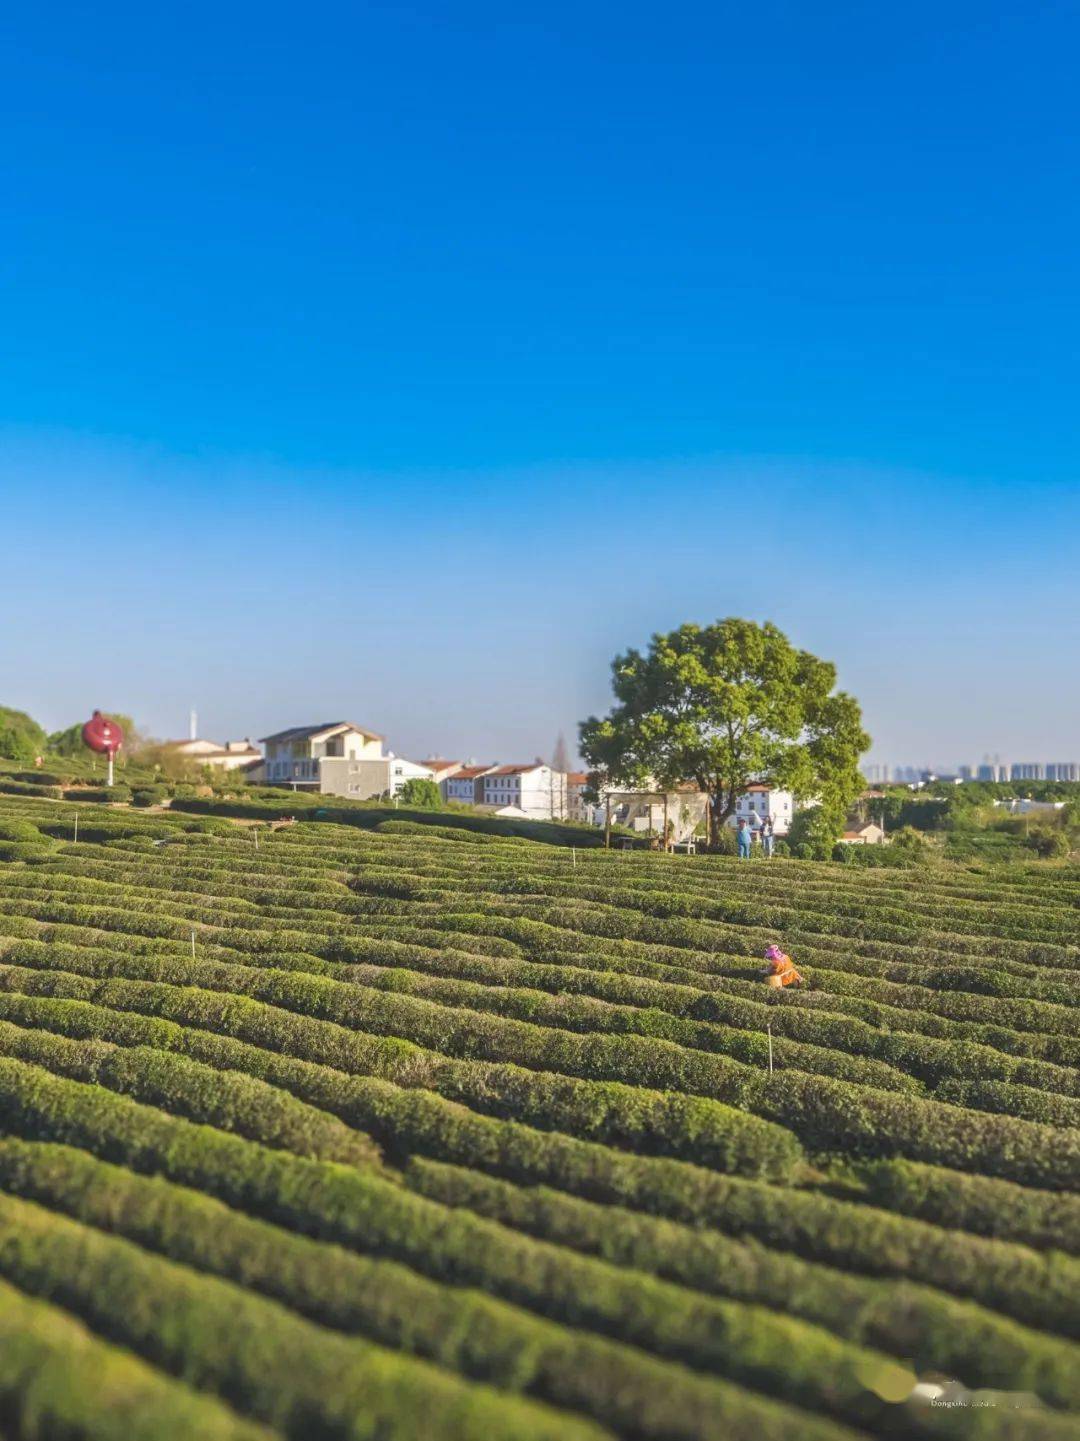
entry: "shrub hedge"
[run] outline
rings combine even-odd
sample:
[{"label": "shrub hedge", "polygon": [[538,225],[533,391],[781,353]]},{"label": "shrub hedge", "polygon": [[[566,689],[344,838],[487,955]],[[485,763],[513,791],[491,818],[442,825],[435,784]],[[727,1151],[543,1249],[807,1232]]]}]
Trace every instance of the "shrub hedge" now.
[{"label": "shrub hedge", "polygon": [[371,1441],[412,1441],[434,1429],[456,1440],[601,1441],[609,1434],[588,1422],[470,1384],[419,1361],[352,1338],[345,1339],[235,1285],[188,1269],[16,1197],[0,1194],[0,1272],[24,1290],[54,1299],[166,1370],[219,1395],[295,1441],[316,1437]]},{"label": "shrub hedge", "polygon": [[759,1398],[715,1378],[702,1377],[605,1338],[560,1326],[475,1290],[441,1285],[393,1261],[363,1256],[325,1242],[316,1242],[238,1212],[209,1197],[161,1179],[137,1175],[68,1146],[0,1140],[0,1181],[5,1190],[46,1204],[203,1271],[209,1271],[281,1301],[315,1321],[345,1331],[356,1331],[505,1390],[520,1391],[616,1426],[621,1434],[666,1441],[729,1437],[787,1441],[793,1431],[824,1440],[841,1434],[828,1423]]}]

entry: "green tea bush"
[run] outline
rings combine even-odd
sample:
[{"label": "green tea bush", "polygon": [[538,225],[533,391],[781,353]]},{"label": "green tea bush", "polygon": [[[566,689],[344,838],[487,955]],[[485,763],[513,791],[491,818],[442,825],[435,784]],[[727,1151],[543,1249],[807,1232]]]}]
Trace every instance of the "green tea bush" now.
[{"label": "green tea bush", "polygon": [[424,1434],[436,1416],[442,1432],[458,1441],[501,1437],[514,1441],[600,1441],[603,1433],[585,1420],[574,1421],[517,1398],[497,1396],[407,1356],[401,1356],[353,1338],[341,1338],[231,1284],[170,1263],[122,1240],[85,1227],[13,1196],[0,1196],[0,1272],[26,1292],[62,1299],[67,1307],[158,1365],[255,1412],[259,1420],[291,1436],[412,1438]]},{"label": "green tea bush", "polygon": [[196,1436],[202,1441],[273,1441],[274,1434],[261,1425],[242,1419],[217,1400],[200,1394],[96,1336],[55,1306],[31,1298],[0,1280],[0,1409],[11,1435],[34,1437],[79,1437],[91,1441],[187,1441]]},{"label": "green tea bush", "polygon": [[[654,1360],[634,1348],[552,1323],[478,1291],[441,1285],[398,1263],[361,1255],[271,1226],[190,1189],[135,1174],[67,1146],[0,1140],[0,1178],[4,1190],[48,1205],[191,1266],[237,1282],[283,1302],[310,1319],[340,1330],[362,1332],[380,1343],[416,1353],[447,1368],[510,1391],[518,1391],[573,1409],[646,1438],[691,1437],[713,1433],[781,1441],[810,1419],[725,1384]],[[826,1422],[811,1423],[808,1435],[824,1438],[841,1434]]]},{"label": "green tea bush", "polygon": [[[59,779],[101,793],[99,767],[48,772],[1,766],[0,919],[0,1276],[16,1282],[45,1332],[7,1366],[0,1322],[0,1431],[52,1441],[113,1434],[126,1419],[118,1357],[59,1308],[127,1347],[128,1374],[162,1435],[334,1436],[617,1435],[631,1441],[720,1441],[788,1437],[1037,1441],[1075,1435],[1080,1324],[1080,865],[1038,859],[1007,833],[1012,861],[876,866],[604,851],[599,833],[535,822],[521,832],[461,809],[430,814],[224,783],[218,794],[179,796],[183,809],[59,803],[30,789]],[[929,1407],[901,1399],[916,1381],[946,1374],[973,1391],[1020,1393],[1025,1406]],[[775,941],[792,953],[808,984],[777,994],[761,981],[762,950]],[[75,1336],[96,1350],[120,1402],[97,1402]],[[161,775],[132,762],[121,778],[143,800],[160,796]],[[262,821],[295,813],[293,827],[236,826],[238,812]]]}]

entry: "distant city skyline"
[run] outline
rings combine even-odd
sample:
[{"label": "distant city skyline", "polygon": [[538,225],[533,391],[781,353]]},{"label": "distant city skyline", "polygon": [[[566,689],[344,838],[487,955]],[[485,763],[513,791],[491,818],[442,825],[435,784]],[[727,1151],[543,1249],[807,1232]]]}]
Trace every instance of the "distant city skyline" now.
[{"label": "distant city skyline", "polygon": [[969,760],[947,765],[898,763],[876,761],[864,763],[863,773],[871,783],[899,782],[912,783],[927,775],[954,777],[967,781],[1053,781],[1080,782],[1080,760],[1055,760],[1009,759],[997,755],[973,762]]}]

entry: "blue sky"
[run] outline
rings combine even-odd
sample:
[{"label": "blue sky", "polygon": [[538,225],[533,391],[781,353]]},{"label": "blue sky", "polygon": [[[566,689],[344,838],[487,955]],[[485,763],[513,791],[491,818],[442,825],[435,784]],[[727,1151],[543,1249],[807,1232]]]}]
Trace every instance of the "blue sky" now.
[{"label": "blue sky", "polygon": [[1080,411],[1075,402],[1080,223],[1074,76],[1080,14],[1066,5],[910,5],[901,12],[857,4],[443,6],[78,6],[9,15],[0,38],[0,523],[0,697],[60,726],[98,704],[131,710],[156,734],[180,732],[192,702],[215,737],[343,715],[385,731],[397,749],[527,759],[606,701],[610,655],[680,621],[734,614],[778,620],[801,645],[833,659],[864,707],[878,758],[943,764],[998,749],[1015,757],[1080,758],[1076,569],[1080,553]]}]

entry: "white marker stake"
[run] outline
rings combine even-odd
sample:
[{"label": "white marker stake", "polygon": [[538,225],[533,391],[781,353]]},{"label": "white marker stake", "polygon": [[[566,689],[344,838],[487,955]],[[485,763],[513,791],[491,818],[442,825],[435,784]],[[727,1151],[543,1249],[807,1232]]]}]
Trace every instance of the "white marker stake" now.
[{"label": "white marker stake", "polygon": [[576,847],[572,846],[572,851],[573,865],[576,869]]},{"label": "white marker stake", "polygon": [[191,952],[192,958],[194,961],[196,955],[195,946],[195,930],[191,929]]},{"label": "white marker stake", "polygon": [[78,837],[78,811],[76,810],[74,817],[74,838],[73,843],[77,843]]},{"label": "white marker stake", "polygon": [[257,827],[253,829],[255,848],[257,852],[259,848],[259,836]]},{"label": "white marker stake", "polygon": [[773,1074],[773,1051],[771,1029],[771,1023],[767,1025],[768,1039],[769,1067],[770,1078]]}]

